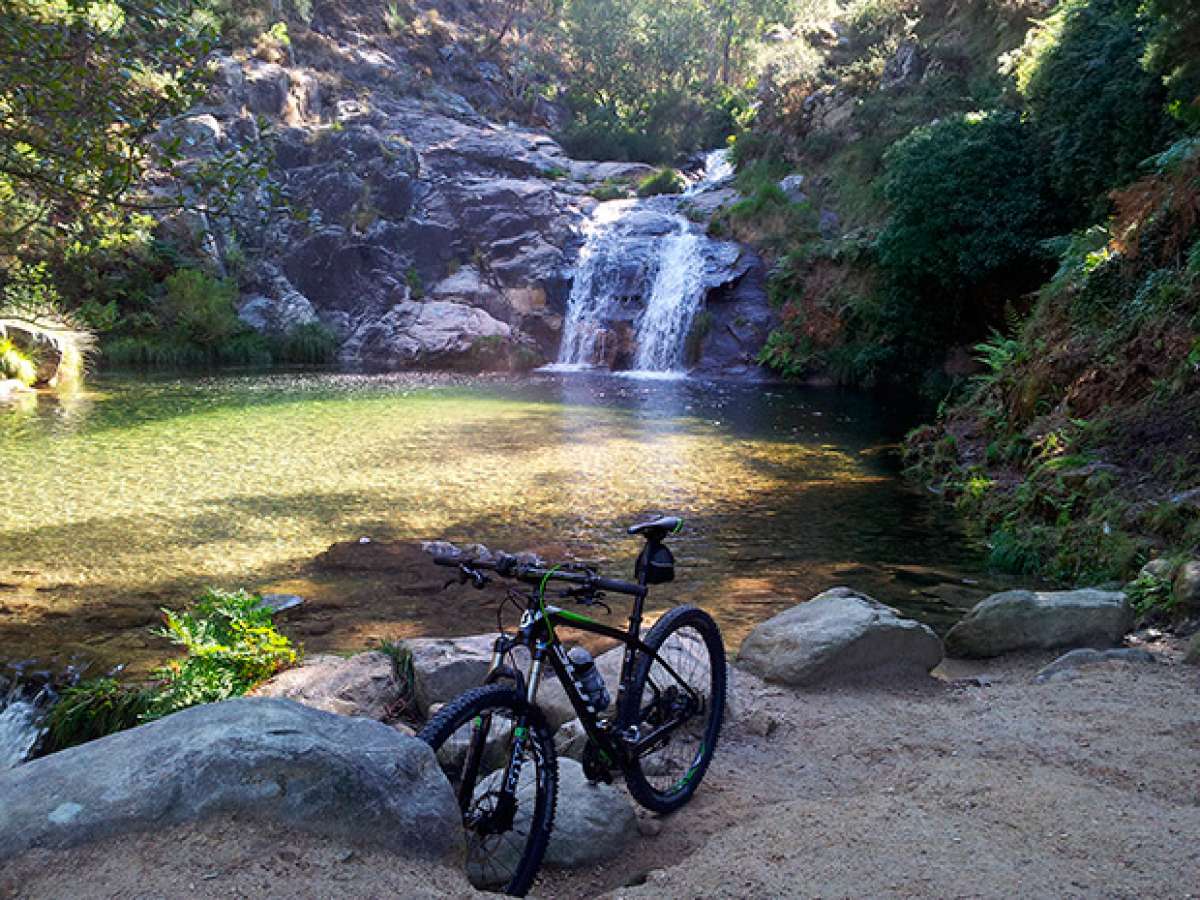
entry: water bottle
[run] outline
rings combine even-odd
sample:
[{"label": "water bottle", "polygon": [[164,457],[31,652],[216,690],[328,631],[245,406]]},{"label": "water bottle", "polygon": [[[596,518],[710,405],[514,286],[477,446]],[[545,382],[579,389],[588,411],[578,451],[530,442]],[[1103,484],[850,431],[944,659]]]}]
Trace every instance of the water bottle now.
[{"label": "water bottle", "polygon": [[606,684],[596,666],[592,656],[584,647],[574,647],[568,653],[574,679],[581,692],[596,712],[600,712],[607,708],[611,700]]}]

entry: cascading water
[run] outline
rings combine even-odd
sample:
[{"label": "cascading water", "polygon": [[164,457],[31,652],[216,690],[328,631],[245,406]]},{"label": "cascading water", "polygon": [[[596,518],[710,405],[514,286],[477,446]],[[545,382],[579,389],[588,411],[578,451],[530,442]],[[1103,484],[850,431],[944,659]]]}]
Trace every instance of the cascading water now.
[{"label": "cascading water", "polygon": [[670,235],[661,241],[658,269],[649,298],[638,328],[638,342],[634,368],[641,371],[662,372],[678,371],[683,368],[686,341],[702,299],[704,262],[701,237],[691,231],[688,221],[681,217],[679,233]]},{"label": "cascading water", "polygon": [[614,300],[614,288],[604,277],[619,261],[624,236],[617,226],[629,208],[633,207],[633,201],[612,201],[599,205],[585,231],[585,242],[581,250],[568,302],[558,360],[559,367],[581,367],[589,365],[604,354],[603,342],[608,333],[601,326],[604,312]]},{"label": "cascading water", "polygon": [[50,698],[49,691],[46,687],[33,693],[16,683],[6,689],[4,679],[0,676],[0,771],[15,767],[27,759],[41,736],[45,708]]},{"label": "cascading water", "polygon": [[643,372],[683,373],[688,336],[705,297],[706,250],[712,242],[678,210],[688,197],[726,183],[734,173],[724,150],[707,154],[703,176],[681,195],[600,203],[587,227],[567,307],[557,369],[582,368],[621,362]]}]

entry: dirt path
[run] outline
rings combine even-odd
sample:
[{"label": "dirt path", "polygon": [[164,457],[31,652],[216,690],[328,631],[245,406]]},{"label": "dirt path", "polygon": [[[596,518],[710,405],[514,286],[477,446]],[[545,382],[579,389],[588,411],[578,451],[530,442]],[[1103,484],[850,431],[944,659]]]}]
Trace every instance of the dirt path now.
[{"label": "dirt path", "polygon": [[[1034,686],[1030,678],[1055,655],[1048,653],[979,665],[953,664],[944,675],[954,680],[989,672],[985,687],[954,681],[881,690],[862,688],[801,693],[768,686],[739,672],[740,717],[727,732],[704,786],[688,809],[662,822],[662,833],[642,840],[633,858],[592,873],[545,875],[535,892],[546,898],[578,898],[612,890],[618,897],[1124,897],[1138,895],[1200,898],[1200,670],[1177,665],[1135,666],[1117,664],[1083,670],[1076,680]],[[768,737],[753,733],[772,721],[778,723]]]},{"label": "dirt path", "polygon": [[[1200,670],[1172,663],[1152,666],[1117,664],[1083,670],[1076,680],[1034,686],[1030,678],[1054,653],[970,665],[947,665],[943,680],[916,685],[801,692],[770,686],[737,672],[736,717],[725,733],[712,769],[694,803],[672,818],[644,821],[646,834],[630,855],[593,871],[546,873],[534,888],[535,897],[577,899],[611,892],[617,897],[1127,897],[1137,895],[1200,897]],[[64,853],[42,853],[0,872],[0,897],[321,897],[470,896],[459,874],[297,834],[226,823],[120,840]],[[986,672],[982,687],[966,680]]]}]

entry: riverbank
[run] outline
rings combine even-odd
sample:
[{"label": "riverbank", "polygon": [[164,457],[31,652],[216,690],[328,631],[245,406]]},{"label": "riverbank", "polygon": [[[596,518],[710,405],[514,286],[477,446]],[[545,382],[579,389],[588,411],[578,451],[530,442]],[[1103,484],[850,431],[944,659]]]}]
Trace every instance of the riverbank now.
[{"label": "riverbank", "polygon": [[[947,660],[931,679],[879,688],[865,686],[803,691],[769,685],[737,670],[735,710],[703,787],[684,812],[661,820],[641,819],[644,833],[628,853],[597,868],[570,873],[545,871],[531,895],[562,900],[609,894],[619,897],[934,896],[1193,896],[1200,879],[1200,717],[1196,668],[1180,665],[1180,646],[1160,641],[1145,645],[1164,660],[1157,664],[1112,663],[1081,669],[1073,679],[1034,684],[1032,678],[1057,652],[1013,655],[979,663]],[[184,828],[56,853],[36,853],[0,874],[0,897],[110,896],[311,896],[326,889],[348,896],[470,896],[469,888],[453,873],[299,833],[239,828],[234,824]]]}]

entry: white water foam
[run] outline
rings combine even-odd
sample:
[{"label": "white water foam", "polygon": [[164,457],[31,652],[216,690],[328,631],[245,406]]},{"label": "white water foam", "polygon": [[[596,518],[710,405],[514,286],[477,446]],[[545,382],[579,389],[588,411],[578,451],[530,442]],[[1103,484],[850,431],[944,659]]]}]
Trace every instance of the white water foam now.
[{"label": "white water foam", "polygon": [[658,271],[638,329],[638,346],[635,362],[636,370],[656,372],[682,371],[687,338],[703,297],[703,271],[702,238],[691,230],[688,221],[680,218],[679,232],[661,240]]},{"label": "white water foam", "polygon": [[30,701],[11,699],[0,711],[0,771],[15,767],[26,760],[41,734],[39,707]]}]

